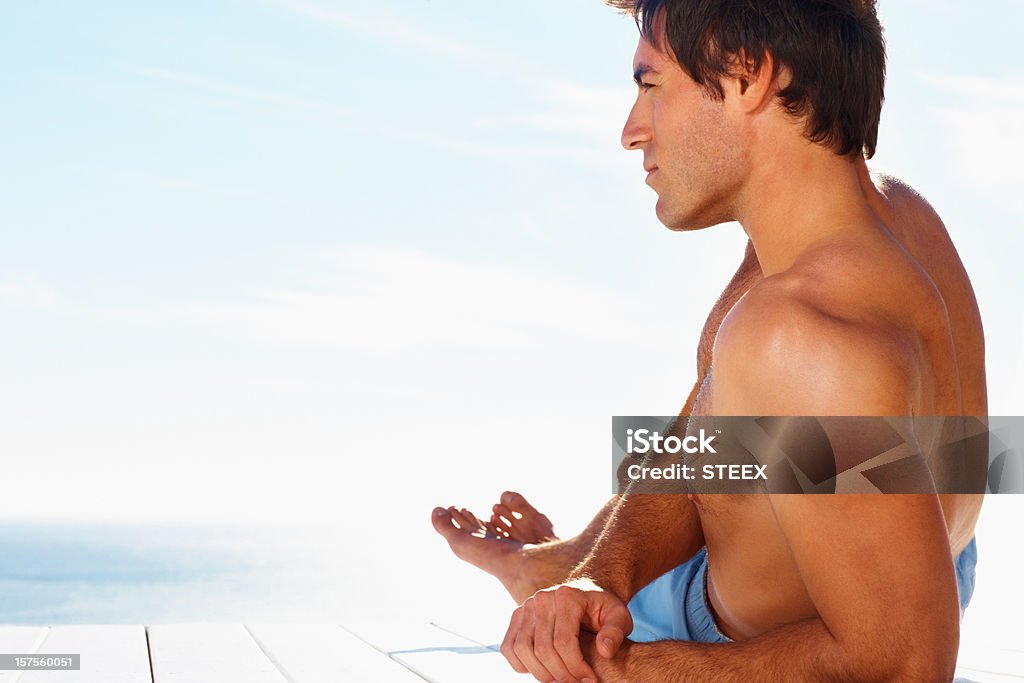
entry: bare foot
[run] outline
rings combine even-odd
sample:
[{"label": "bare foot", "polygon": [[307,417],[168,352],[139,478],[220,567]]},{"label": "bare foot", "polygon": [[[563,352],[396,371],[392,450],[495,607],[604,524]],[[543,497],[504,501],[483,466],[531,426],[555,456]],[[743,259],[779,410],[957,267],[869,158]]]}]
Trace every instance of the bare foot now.
[{"label": "bare foot", "polygon": [[501,523],[484,522],[466,508],[435,508],[431,519],[434,529],[445,538],[455,555],[499,579],[518,603],[535,592],[536,586],[527,574],[522,550],[526,545],[556,540],[550,521],[538,512],[520,495],[513,492],[506,492],[501,497],[502,503],[495,505],[495,517]]},{"label": "bare foot", "polygon": [[538,511],[519,493],[506,491],[502,495],[499,503],[493,506],[490,524],[496,532],[507,538],[529,544],[536,544],[558,540],[549,518]]}]

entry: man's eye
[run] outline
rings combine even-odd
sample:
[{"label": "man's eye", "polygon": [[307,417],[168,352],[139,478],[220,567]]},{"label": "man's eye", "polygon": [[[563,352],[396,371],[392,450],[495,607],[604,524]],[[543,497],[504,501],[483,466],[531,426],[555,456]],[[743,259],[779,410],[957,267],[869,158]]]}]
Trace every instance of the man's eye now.
[{"label": "man's eye", "polygon": [[641,90],[646,91],[654,87],[654,84],[640,81],[638,85]]}]

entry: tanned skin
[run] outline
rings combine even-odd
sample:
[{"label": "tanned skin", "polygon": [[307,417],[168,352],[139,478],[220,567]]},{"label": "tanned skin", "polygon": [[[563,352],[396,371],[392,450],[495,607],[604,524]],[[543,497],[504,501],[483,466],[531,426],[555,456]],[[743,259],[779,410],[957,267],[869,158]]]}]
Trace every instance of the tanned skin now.
[{"label": "tanned skin", "polygon": [[[583,560],[587,558],[621,498],[613,497],[579,535],[565,540],[548,541],[554,537],[554,526],[517,492],[505,492],[488,523],[483,522],[467,510],[436,508],[433,525],[449,542],[456,555],[499,577],[518,605],[539,590],[564,583]],[[898,179],[880,174],[870,174],[863,163],[858,161],[858,173],[865,192],[879,216],[918,262],[931,274],[948,307],[965,387],[975,393],[965,399],[965,409],[974,414],[985,414],[983,337],[974,333],[980,328],[980,317],[970,284],[939,217],[918,193]],[[680,414],[688,417],[711,368],[712,351],[721,322],[739,299],[763,277],[752,246],[748,243],[743,261],[717,301],[704,326],[697,352],[697,380]],[[951,558],[957,556],[972,536],[983,496],[941,495],[940,500],[946,522]],[[699,547],[700,538],[696,536],[682,540],[681,548]],[[584,650],[596,655],[593,637],[583,636]],[[644,651],[656,653],[657,647],[634,650],[632,642],[623,646],[640,657]],[[454,518],[462,528],[450,524]],[[687,549],[679,553],[685,561]],[[645,585],[646,577],[636,582]]]},{"label": "tanned skin", "polygon": [[[626,147],[645,151],[645,165],[658,168],[648,181],[659,194],[658,216],[670,227],[690,229],[736,217],[751,238],[760,273],[741,267],[709,318],[698,354],[698,383],[683,413],[699,415],[908,415],[986,415],[983,345],[979,315],[967,277],[939,219],[916,193],[892,178],[870,176],[862,160],[828,157],[787,134],[784,118],[761,117],[774,86],[762,73],[748,75],[747,87],[728,89],[724,112],[698,101],[692,84],[668,55],[642,40],[636,55],[644,86],[623,135]],[[958,637],[955,581],[951,560],[971,539],[981,496],[764,496],[627,496],[609,504],[595,520],[604,529],[568,582],[538,591],[514,613],[502,649],[514,668],[546,681],[605,680],[950,680]],[[622,643],[632,626],[625,603],[645,584],[693,555],[703,544],[709,548],[709,593],[719,628],[738,642],[726,645],[666,641],[648,644]],[[719,148],[752,133],[773,139],[772,159],[758,158],[763,174],[730,187],[732,167],[706,169],[693,162],[674,166],[665,112],[671,108]],[[502,559],[505,584],[517,599],[545,581],[558,582],[585,551],[587,537],[530,548],[514,546]],[[464,530],[458,538],[443,511],[434,522],[460,556],[470,555]],[[710,189],[729,189],[726,206],[685,173],[713,175]],[[714,116],[725,117],[729,130],[718,130]],[[795,187],[772,185],[780,176]],[[493,519],[489,531],[503,532]]]}]

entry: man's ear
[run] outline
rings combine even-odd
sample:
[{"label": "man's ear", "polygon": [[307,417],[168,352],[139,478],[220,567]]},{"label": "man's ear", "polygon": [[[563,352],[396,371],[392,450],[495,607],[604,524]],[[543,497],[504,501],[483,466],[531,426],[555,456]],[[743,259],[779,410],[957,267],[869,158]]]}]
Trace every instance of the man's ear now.
[{"label": "man's ear", "polygon": [[774,77],[775,65],[774,57],[769,52],[765,52],[759,63],[742,49],[734,58],[730,76],[724,79],[723,85],[743,111],[750,113],[760,110],[772,101],[777,88]]}]

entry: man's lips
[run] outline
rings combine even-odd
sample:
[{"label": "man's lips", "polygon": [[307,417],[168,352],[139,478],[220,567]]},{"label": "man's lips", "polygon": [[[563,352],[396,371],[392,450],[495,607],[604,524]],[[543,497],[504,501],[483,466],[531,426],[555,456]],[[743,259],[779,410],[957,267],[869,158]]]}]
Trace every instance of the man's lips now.
[{"label": "man's lips", "polygon": [[659,169],[657,166],[653,166],[647,167],[649,166],[644,166],[644,170],[647,171],[648,175],[649,175]]}]

